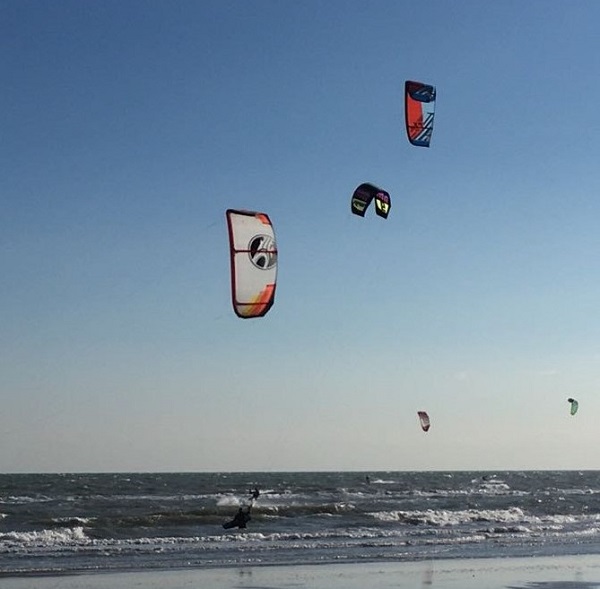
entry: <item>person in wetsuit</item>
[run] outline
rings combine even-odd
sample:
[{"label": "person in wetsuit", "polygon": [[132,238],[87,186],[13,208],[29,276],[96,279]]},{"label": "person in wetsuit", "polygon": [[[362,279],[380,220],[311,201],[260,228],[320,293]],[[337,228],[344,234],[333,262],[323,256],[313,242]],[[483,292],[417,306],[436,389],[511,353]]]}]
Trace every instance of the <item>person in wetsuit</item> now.
[{"label": "person in wetsuit", "polygon": [[223,524],[223,527],[226,529],[237,527],[241,529],[247,527],[246,524],[251,518],[250,514],[251,506],[249,506],[245,511],[241,506],[238,511],[234,517],[230,522]]},{"label": "person in wetsuit", "polygon": [[250,512],[255,502],[261,494],[259,490],[256,486],[253,491],[250,492],[249,504],[245,510],[241,506],[238,511],[234,517],[230,522],[223,524],[223,527],[226,529],[237,527],[241,529],[246,527],[247,522],[251,520]]}]

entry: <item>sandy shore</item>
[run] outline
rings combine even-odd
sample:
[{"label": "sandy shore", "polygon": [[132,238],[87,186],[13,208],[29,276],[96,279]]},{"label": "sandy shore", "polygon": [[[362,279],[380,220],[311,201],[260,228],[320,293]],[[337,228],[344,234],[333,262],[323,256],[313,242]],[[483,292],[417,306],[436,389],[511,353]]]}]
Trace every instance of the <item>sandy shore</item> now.
[{"label": "sandy shore", "polygon": [[589,589],[600,588],[600,559],[600,555],[460,560],[428,560],[423,562],[342,564],[301,566],[258,566],[235,568],[86,574],[63,576],[31,577],[0,577],[0,588],[5,589],[255,589],[438,589]]}]

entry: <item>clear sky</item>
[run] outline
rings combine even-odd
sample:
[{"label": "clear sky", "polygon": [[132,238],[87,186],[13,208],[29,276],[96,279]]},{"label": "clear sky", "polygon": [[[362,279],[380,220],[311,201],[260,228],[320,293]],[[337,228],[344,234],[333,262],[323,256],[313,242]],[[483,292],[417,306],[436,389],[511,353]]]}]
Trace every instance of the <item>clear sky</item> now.
[{"label": "clear sky", "polygon": [[[593,1],[316,1],[0,0],[0,472],[281,470],[600,469],[600,133],[600,3]],[[231,310],[226,208],[266,211],[274,223],[279,249],[279,278],[275,304],[265,319],[241,320]],[[408,78],[437,86],[436,122],[430,150],[409,145],[404,131],[403,85]],[[363,219],[350,214],[350,195],[360,182],[374,182],[391,193],[392,209],[386,222],[370,210]],[[427,409],[433,424],[427,435],[418,428],[416,411]],[[579,399],[579,414],[570,417],[567,397]]]}]

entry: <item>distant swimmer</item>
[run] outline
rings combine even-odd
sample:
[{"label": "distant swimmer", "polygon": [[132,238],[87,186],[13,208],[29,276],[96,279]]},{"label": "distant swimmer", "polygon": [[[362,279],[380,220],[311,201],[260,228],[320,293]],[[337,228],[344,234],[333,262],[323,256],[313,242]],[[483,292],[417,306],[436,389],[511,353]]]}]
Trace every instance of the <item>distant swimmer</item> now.
[{"label": "distant swimmer", "polygon": [[365,479],[366,484],[370,484],[371,482],[370,476],[366,474]]},{"label": "distant swimmer", "polygon": [[251,520],[250,511],[251,507],[247,508],[245,512],[241,506],[238,511],[232,520],[223,524],[223,528],[226,529],[237,527],[241,529],[246,527],[247,522]]}]

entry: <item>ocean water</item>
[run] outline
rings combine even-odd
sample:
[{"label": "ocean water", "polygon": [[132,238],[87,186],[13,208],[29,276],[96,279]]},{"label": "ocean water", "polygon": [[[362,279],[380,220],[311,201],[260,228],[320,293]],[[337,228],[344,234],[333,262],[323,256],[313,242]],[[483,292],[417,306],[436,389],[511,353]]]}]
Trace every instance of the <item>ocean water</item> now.
[{"label": "ocean water", "polygon": [[[421,559],[580,554],[600,554],[600,471],[564,472],[376,472],[91,474],[0,474],[0,575],[101,571],[282,564],[308,564],[338,562],[416,561]],[[222,524],[232,518],[240,505],[246,505],[255,486],[261,491],[246,529],[223,530]]]}]

